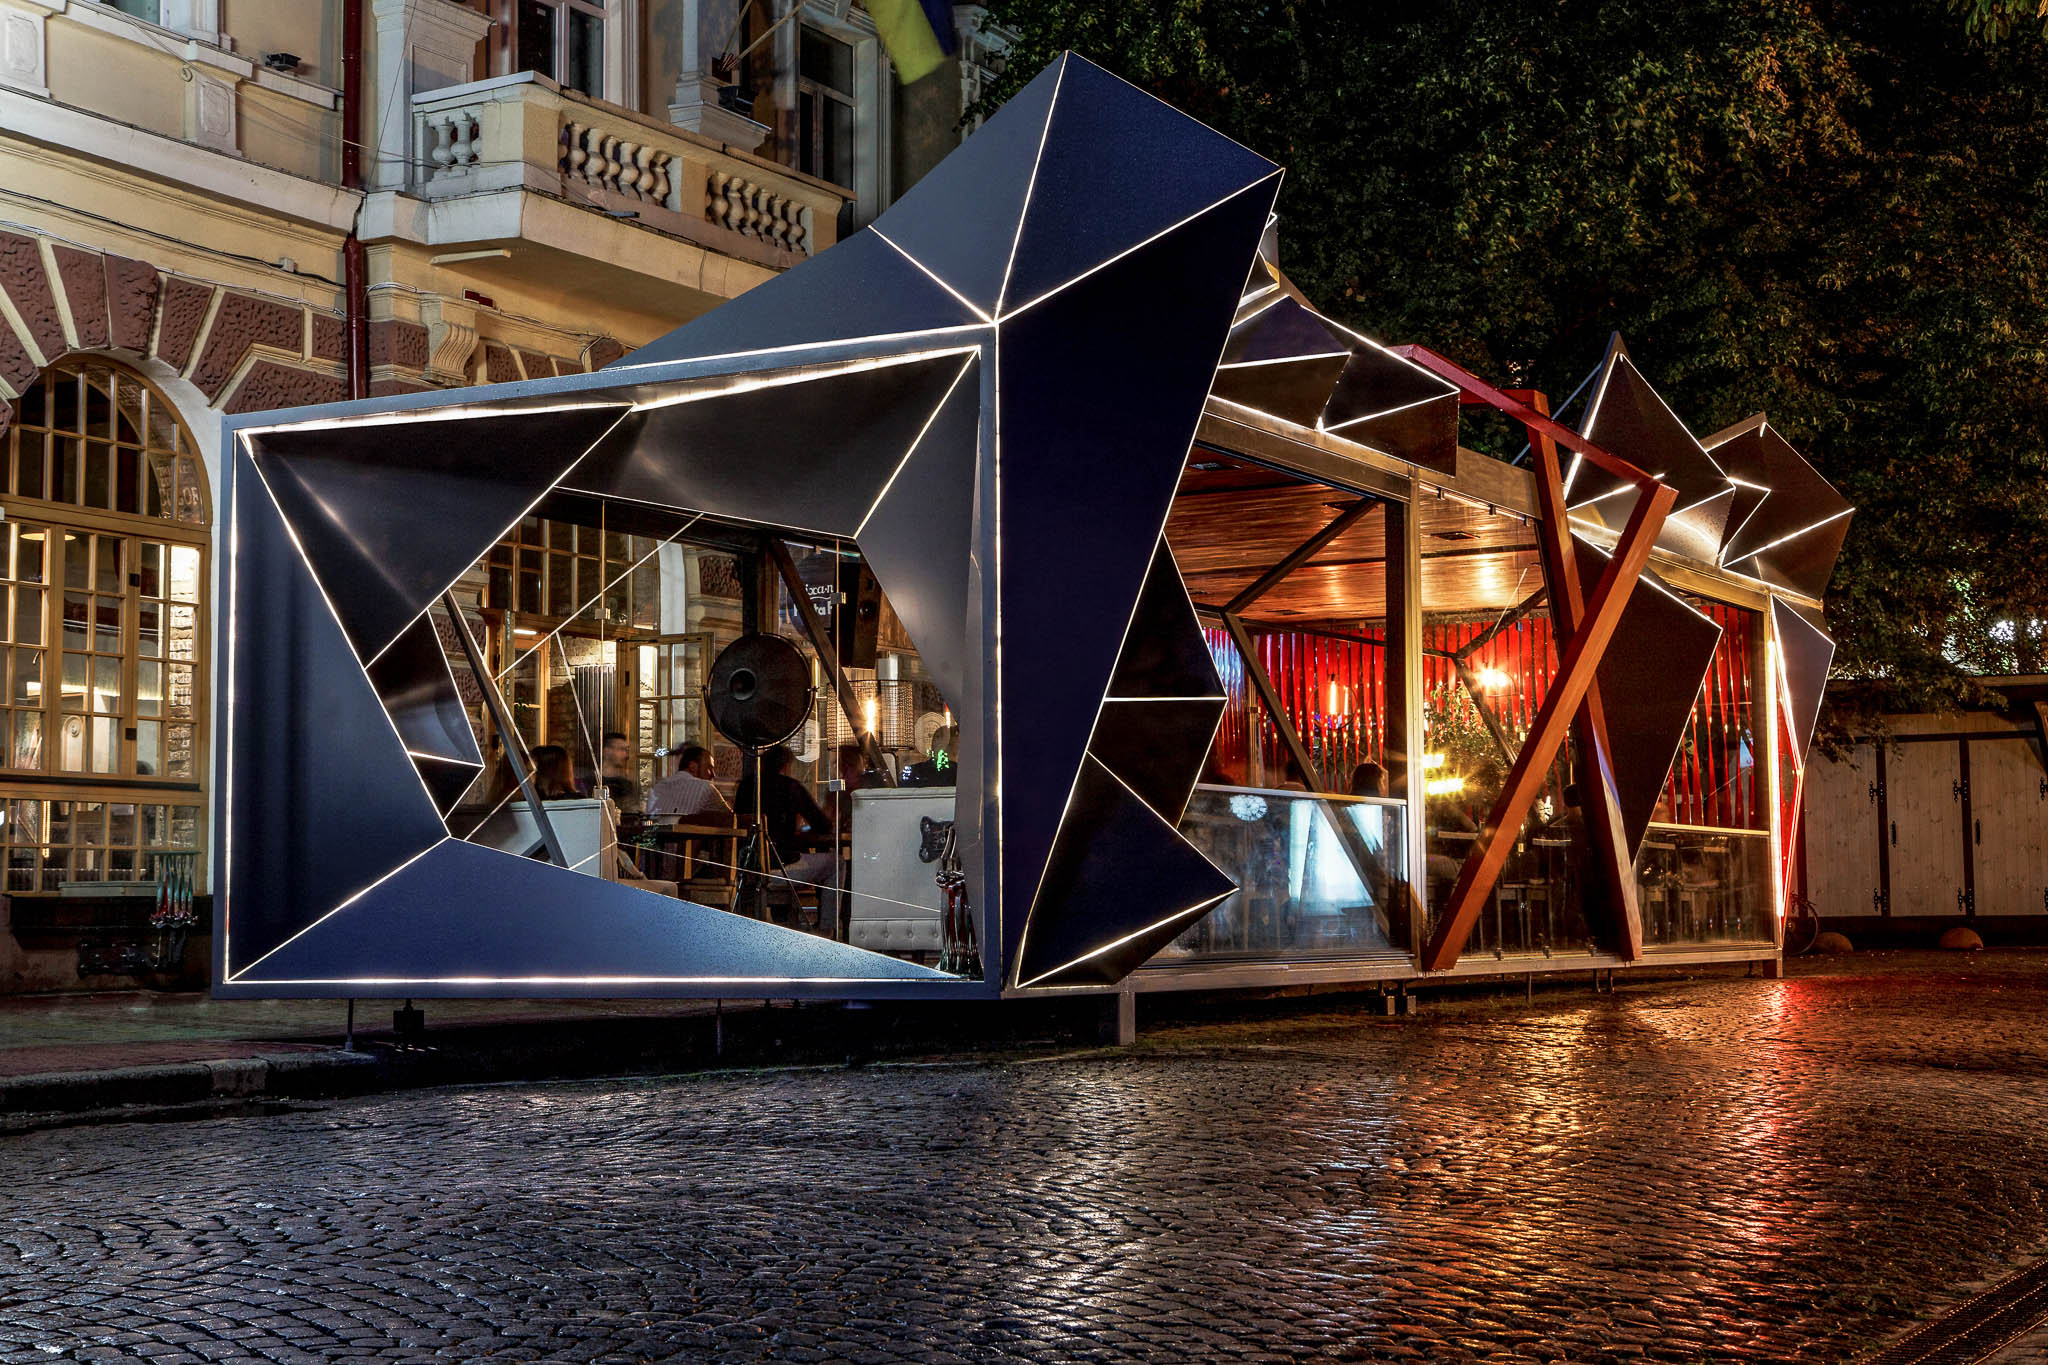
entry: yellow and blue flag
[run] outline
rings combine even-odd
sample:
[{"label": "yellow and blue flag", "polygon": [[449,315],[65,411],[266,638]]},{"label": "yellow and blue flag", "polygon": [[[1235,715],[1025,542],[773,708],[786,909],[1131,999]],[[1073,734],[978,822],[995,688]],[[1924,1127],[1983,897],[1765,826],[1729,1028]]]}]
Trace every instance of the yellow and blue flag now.
[{"label": "yellow and blue flag", "polygon": [[957,48],[950,5],[946,0],[866,0],[867,8],[902,83],[909,84],[930,73]]}]

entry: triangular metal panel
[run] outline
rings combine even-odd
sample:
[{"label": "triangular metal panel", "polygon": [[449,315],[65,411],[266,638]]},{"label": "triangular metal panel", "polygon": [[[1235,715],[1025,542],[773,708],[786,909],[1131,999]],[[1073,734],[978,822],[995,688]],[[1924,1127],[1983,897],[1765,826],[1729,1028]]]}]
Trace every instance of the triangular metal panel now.
[{"label": "triangular metal panel", "polygon": [[1221,364],[1226,366],[1319,356],[1336,356],[1348,360],[1353,346],[1313,311],[1284,296],[1233,325]]},{"label": "triangular metal panel", "polygon": [[[1336,435],[1428,469],[1451,472],[1456,469],[1460,399],[1454,394],[1446,394],[1372,416],[1349,420]],[[1328,408],[1323,421],[1328,422]]]},{"label": "triangular metal panel", "polygon": [[[1681,600],[1647,571],[1622,612],[1622,617],[1595,672],[1604,710],[1616,789],[1629,856],[1634,857],[1660,797],[1719,642],[1721,626]],[[1579,576],[1588,591],[1605,569],[1609,555],[1574,537]]]},{"label": "triangular metal panel", "polygon": [[1778,646],[1787,694],[1788,722],[1795,751],[1795,761],[1803,764],[1815,728],[1835,648],[1834,641],[1803,613],[1782,600],[1773,598],[1771,606],[1773,630]]},{"label": "triangular metal panel", "polygon": [[519,986],[543,963],[547,984],[572,985],[678,980],[730,982],[737,993],[790,981],[952,980],[947,975],[907,961],[451,838],[274,954],[237,983],[425,984],[438,981]]},{"label": "triangular metal panel", "polygon": [[968,660],[980,646],[969,637],[969,617],[976,576],[971,565],[981,413],[978,359],[958,382],[914,450],[895,473],[859,531],[858,544],[889,603],[915,645],[924,668],[955,711],[966,711]]},{"label": "triangular metal panel", "polygon": [[1107,701],[1104,706],[1088,751],[1166,820],[1178,824],[1204,767],[1227,701],[1219,697],[1206,700],[1159,700]]},{"label": "triangular metal panel", "polygon": [[1223,697],[1223,689],[1199,619],[1164,535],[1158,541],[1142,590],[1127,627],[1107,695],[1110,699]]},{"label": "triangular metal panel", "polygon": [[653,341],[613,363],[613,369],[657,362],[763,352],[830,342],[889,337],[973,325],[984,321],[872,230],[863,230],[794,268],[757,285],[692,322]]},{"label": "triangular metal panel", "polygon": [[1851,524],[1851,514],[1845,511],[1830,520],[1741,561],[1725,566],[1741,572],[1750,573],[1770,584],[1817,600],[1825,597]]},{"label": "triangular metal panel", "polygon": [[232,548],[226,576],[234,623],[227,678],[235,704],[224,764],[228,789],[242,795],[227,808],[224,959],[230,974],[248,965],[336,906],[447,835],[444,823],[312,574],[295,548],[283,518],[244,456],[237,460],[227,542]]},{"label": "triangular metal panel", "polygon": [[624,405],[605,403],[573,408],[264,431],[247,436],[256,465],[283,510],[360,659],[374,658],[485,552],[629,410]]},{"label": "triangular metal panel", "polygon": [[1235,889],[1235,884],[1099,761],[1089,759],[1074,789],[1073,818],[1064,826],[1046,872],[1040,909],[1033,916],[1018,958],[1018,984],[1070,984],[1079,980],[1114,982],[1141,964],[1158,947],[1144,936],[1177,924],[1180,928]]},{"label": "triangular metal panel", "polygon": [[874,228],[985,314],[994,313],[1047,131],[1046,127],[1067,57],[1052,62],[939,164],[902,195],[876,223]]},{"label": "triangular metal panel", "polygon": [[1657,541],[1658,547],[1699,563],[1716,564],[1739,486],[1730,483],[1716,493],[1670,514]]},{"label": "triangular metal panel", "polygon": [[1234,308],[1242,261],[1249,259],[1272,203],[1276,180],[1237,196],[1002,325],[999,351],[1003,472],[998,515],[1002,589],[1001,720],[1005,739],[1030,745],[1034,761],[1004,767],[1002,864],[1005,934],[1014,942],[1040,879],[1185,462]]},{"label": "triangular metal panel", "polygon": [[366,670],[408,753],[481,769],[484,761],[438,633],[435,611],[423,612]]},{"label": "triangular metal panel", "polygon": [[[1618,334],[1611,341],[1580,434],[1678,492],[1676,508],[1657,544],[1661,548],[1698,559],[1697,549],[1711,529],[1716,552],[1727,520],[1726,503],[1713,502],[1728,488],[1728,476],[1636,368]],[[1575,454],[1566,474],[1567,505],[1576,511],[1597,505],[1598,517],[1609,527],[1621,526],[1638,498],[1631,485]],[[1713,551],[1702,562],[1715,563]]]},{"label": "triangular metal panel", "polygon": [[[1067,55],[1002,305],[1005,312],[1023,307],[1279,171],[1278,166],[1079,56]],[[1238,255],[1230,256],[1228,291],[1234,309],[1243,280]],[[1114,212],[1105,212],[1104,194],[1114,195]]]},{"label": "triangular metal panel", "polygon": [[831,373],[645,408],[595,450],[563,485],[567,490],[698,511],[850,539],[964,371],[965,357],[952,353]]},{"label": "triangular metal panel", "polygon": [[1343,376],[1333,393],[1322,423],[1325,429],[1349,431],[1347,425],[1367,418],[1383,416],[1434,400],[1449,399],[1455,408],[1459,395],[1455,386],[1416,365],[1377,346],[1359,341]]},{"label": "triangular metal panel", "polygon": [[[1770,495],[1723,547],[1723,565],[1756,574],[1757,567],[1743,562],[1762,553],[1771,561],[1791,563],[1792,573],[1808,583],[1817,577],[1819,589],[1806,594],[1821,597],[1845,532],[1851,505],[1759,414],[1706,439],[1708,448],[1732,476],[1770,489]],[[1798,541],[1816,533],[1821,548],[1816,552],[1796,545]],[[1780,585],[1807,591],[1788,581]]]},{"label": "triangular metal panel", "polygon": [[437,810],[445,820],[483,773],[482,765],[468,765],[416,754],[412,761],[431,795]]},{"label": "triangular metal panel", "polygon": [[1214,397],[1268,414],[1299,426],[1312,427],[1325,408],[1330,392],[1347,362],[1347,356],[1339,355],[1263,362],[1218,369],[1211,391]]}]

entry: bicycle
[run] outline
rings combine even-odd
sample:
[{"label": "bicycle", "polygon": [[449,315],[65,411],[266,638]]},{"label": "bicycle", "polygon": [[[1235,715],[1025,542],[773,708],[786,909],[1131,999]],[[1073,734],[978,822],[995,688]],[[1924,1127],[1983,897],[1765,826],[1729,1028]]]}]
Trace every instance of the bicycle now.
[{"label": "bicycle", "polygon": [[1812,901],[1802,893],[1794,892],[1789,897],[1786,905],[1782,937],[1782,954],[1788,957],[1804,954],[1812,949],[1820,933],[1819,917]]}]

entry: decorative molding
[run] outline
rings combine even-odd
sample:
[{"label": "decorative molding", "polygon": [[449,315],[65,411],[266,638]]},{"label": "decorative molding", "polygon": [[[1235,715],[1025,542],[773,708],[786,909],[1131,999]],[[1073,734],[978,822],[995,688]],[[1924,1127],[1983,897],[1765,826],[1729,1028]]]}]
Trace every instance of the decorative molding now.
[{"label": "decorative molding", "polygon": [[209,73],[200,66],[189,64],[181,71],[186,83],[185,116],[185,138],[209,149],[239,155],[237,102],[234,83]]},{"label": "decorative molding", "polygon": [[427,324],[429,354],[423,377],[431,383],[444,386],[467,384],[471,361],[478,341],[477,308],[436,296],[424,299],[421,304],[421,319]]},{"label": "decorative molding", "polygon": [[406,185],[408,168],[413,164],[411,101],[414,95],[472,82],[477,45],[487,36],[494,22],[485,15],[448,0],[371,0],[375,55],[374,86],[369,98],[377,123],[370,136],[374,152],[371,180],[380,187],[397,188]]},{"label": "decorative molding", "polygon": [[43,14],[10,8],[0,11],[0,85],[40,98],[48,98],[50,93],[47,87],[47,61]]}]

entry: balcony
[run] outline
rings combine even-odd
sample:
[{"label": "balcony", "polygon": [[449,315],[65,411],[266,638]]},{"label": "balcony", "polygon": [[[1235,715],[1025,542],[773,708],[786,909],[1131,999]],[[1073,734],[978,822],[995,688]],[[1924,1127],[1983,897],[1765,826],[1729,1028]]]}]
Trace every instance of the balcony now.
[{"label": "balcony", "polygon": [[522,73],[423,92],[412,97],[412,156],[405,190],[431,204],[522,191],[541,194],[617,220],[631,220],[720,254],[773,270],[785,269],[834,243],[840,209],[851,196],[840,188],[672,126],[562,89],[543,75]]}]

